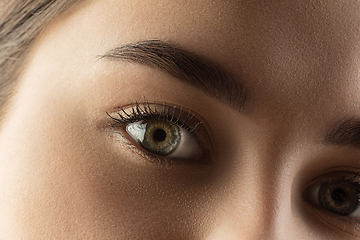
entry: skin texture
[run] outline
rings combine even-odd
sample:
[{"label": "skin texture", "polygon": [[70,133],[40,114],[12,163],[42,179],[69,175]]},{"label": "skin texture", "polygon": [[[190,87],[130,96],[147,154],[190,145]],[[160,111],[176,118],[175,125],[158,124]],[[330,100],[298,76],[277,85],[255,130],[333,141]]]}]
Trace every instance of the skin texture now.
[{"label": "skin texture", "polygon": [[[360,150],[354,147],[325,144],[322,140],[328,129],[340,120],[360,116],[359,75],[359,47],[360,3],[354,0],[294,1],[273,0],[269,1],[236,0],[216,1],[142,1],[92,1],[68,15],[59,17],[44,32],[35,45],[20,77],[20,83],[0,132],[0,232],[3,239],[274,239],[360,239],[360,223],[336,215],[307,202],[302,195],[305,189],[324,175],[336,180],[337,175],[331,173],[342,171],[349,177],[360,171]],[[130,149],[108,125],[111,121],[105,112],[144,98],[150,101],[165,102],[191,109],[204,119],[211,144],[210,164],[177,164],[168,166],[155,164],[137,150]],[[157,69],[133,63],[106,60],[98,58],[111,49],[126,44],[150,39],[159,39],[195,53],[236,75],[247,89],[248,97],[244,109],[239,111]]]}]

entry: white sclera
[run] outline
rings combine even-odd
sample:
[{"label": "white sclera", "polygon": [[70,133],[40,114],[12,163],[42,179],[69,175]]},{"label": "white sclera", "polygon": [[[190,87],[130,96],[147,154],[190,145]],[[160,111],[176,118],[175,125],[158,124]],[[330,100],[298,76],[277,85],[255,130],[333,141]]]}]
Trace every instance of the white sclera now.
[{"label": "white sclera", "polygon": [[181,141],[177,149],[169,155],[168,156],[168,157],[180,159],[195,159],[201,155],[201,147],[200,147],[198,142],[189,132],[184,129],[180,127],[181,131]]},{"label": "white sclera", "polygon": [[360,216],[360,199],[358,199],[359,205],[354,212],[349,215],[349,216],[354,217],[355,217],[359,218]]},{"label": "white sclera", "polygon": [[144,139],[144,137],[146,130],[147,123],[143,123],[142,121],[138,121],[140,122],[131,123],[126,126],[126,130],[129,135],[135,140],[138,142],[142,142]]}]

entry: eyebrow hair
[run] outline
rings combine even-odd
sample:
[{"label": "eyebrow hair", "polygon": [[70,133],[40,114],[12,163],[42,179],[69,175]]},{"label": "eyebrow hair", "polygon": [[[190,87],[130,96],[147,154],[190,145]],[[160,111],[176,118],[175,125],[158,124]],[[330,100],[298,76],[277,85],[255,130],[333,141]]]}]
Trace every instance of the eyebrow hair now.
[{"label": "eyebrow hair", "polygon": [[352,118],[350,119],[349,119],[337,122],[328,132],[324,140],[325,143],[330,144],[344,146],[351,146],[356,148],[360,148],[360,119]]},{"label": "eyebrow hair", "polygon": [[147,40],[129,44],[112,49],[99,58],[106,58],[113,59],[141,64],[150,67],[154,67],[159,69],[182,81],[191,85],[203,91],[208,95],[216,98],[220,101],[226,103],[233,108],[239,110],[243,109],[246,99],[246,92],[244,86],[240,83],[240,79],[234,75],[211,63],[203,59],[199,56],[195,54],[164,42],[160,40]]}]

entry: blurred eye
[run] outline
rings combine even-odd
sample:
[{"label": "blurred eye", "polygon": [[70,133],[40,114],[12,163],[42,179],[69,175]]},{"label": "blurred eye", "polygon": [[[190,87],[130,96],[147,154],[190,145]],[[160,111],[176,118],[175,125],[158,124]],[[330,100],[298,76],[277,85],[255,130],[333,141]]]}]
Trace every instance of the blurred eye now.
[{"label": "blurred eye", "polygon": [[326,210],[335,214],[343,216],[347,216],[360,217],[360,210],[359,206],[360,196],[360,190],[359,183],[352,180],[355,178],[347,179],[342,178],[342,179],[335,181],[331,181],[311,186],[305,191],[306,198],[312,203],[321,207]]},{"label": "blurred eye", "polygon": [[200,145],[194,136],[185,129],[173,123],[163,120],[143,120],[132,123],[126,124],[126,131],[132,139],[136,141],[139,145],[142,148],[148,152],[155,155],[171,158],[182,159],[196,159],[200,157],[202,153]]},{"label": "blurred eye", "polygon": [[350,186],[340,183],[326,183],[321,185],[318,191],[318,199],[321,206],[326,209],[336,214],[347,216],[353,214],[357,209],[359,205],[359,191],[352,186]]}]

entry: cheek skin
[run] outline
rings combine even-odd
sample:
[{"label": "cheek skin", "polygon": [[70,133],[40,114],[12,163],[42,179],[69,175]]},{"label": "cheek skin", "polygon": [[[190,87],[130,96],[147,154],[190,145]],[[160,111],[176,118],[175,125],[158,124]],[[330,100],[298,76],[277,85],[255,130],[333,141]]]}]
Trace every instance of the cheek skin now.
[{"label": "cheek skin", "polygon": [[19,237],[48,237],[66,234],[79,237],[111,237],[116,236],[134,239],[143,239],[174,238],[170,236],[188,236],[193,239],[201,231],[192,228],[206,223],[202,206],[211,206],[207,199],[213,199],[202,192],[206,186],[208,172],[193,172],[185,169],[174,171],[154,168],[147,164],[133,164],[144,160],[130,153],[122,152],[116,154],[110,146],[108,137],[85,112],[73,107],[71,98],[47,106],[47,102],[56,102],[56,97],[42,98],[41,93],[35,94],[45,101],[21,101],[17,102],[24,107],[18,112],[14,112],[14,121],[8,124],[0,142],[8,151],[2,151],[1,159],[8,159],[9,171],[4,180],[7,187],[6,200],[1,205],[13,219],[5,219]]},{"label": "cheek skin", "polygon": [[[292,216],[291,186],[295,173],[304,166],[302,153],[313,146],[319,126],[344,109],[343,101],[358,109],[354,101],[340,96],[347,89],[358,99],[356,86],[341,82],[347,77],[346,70],[357,69],[358,63],[354,64],[349,57],[359,51],[351,48],[358,35],[343,26],[352,26],[352,18],[342,18],[335,8],[324,18],[314,1],[264,1],[259,6],[258,1],[183,1],[110,1],[94,1],[86,7],[53,23],[35,46],[12,107],[12,111],[0,135],[0,185],[0,233],[7,232],[14,238],[83,238],[106,239],[117,237],[123,239],[200,239],[212,234],[213,240],[228,237],[251,239],[269,239],[269,236],[309,236],[302,239],[320,239],[329,229],[309,228],[305,217]],[[144,94],[151,100],[160,100],[192,102],[188,108],[200,110],[199,114],[212,121],[217,162],[213,166],[166,168],[156,167],[111,139],[99,122],[105,116],[105,112],[134,98],[141,99]],[[210,104],[201,93],[194,92],[187,86],[163,80],[162,75],[138,66],[101,64],[97,57],[115,46],[145,39],[163,39],[175,42],[221,64],[243,78],[250,90],[249,109],[240,114],[232,112],[219,103]],[[339,42],[346,35],[348,42]]]},{"label": "cheek skin", "polygon": [[[0,209],[6,213],[4,228],[16,237],[39,237],[48,238],[52,236],[102,238],[110,238],[114,236],[132,239],[177,239],[173,236],[187,236],[191,239],[206,235],[212,217],[217,211],[222,184],[214,185],[218,174],[213,169],[203,168],[185,168],[168,169],[156,168],[125,148],[119,147],[99,125],[100,119],[106,117],[105,112],[99,105],[116,100],[104,92],[86,87],[82,89],[75,87],[71,90],[66,87],[73,84],[65,80],[70,79],[73,72],[69,70],[69,76],[56,72],[39,73],[35,67],[24,74],[24,78],[32,80],[32,84],[25,82],[19,89],[10,119],[6,124],[0,139],[0,144],[5,151],[1,151],[0,158],[7,169],[6,175],[2,175],[2,184],[8,187],[5,190],[6,195],[0,205]],[[81,81],[92,80],[85,75]],[[107,96],[106,100],[102,98],[97,95]],[[91,96],[86,92],[94,92]]]}]

